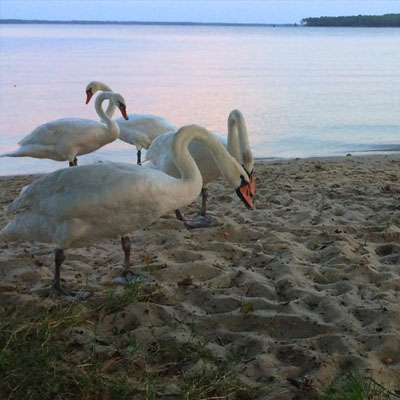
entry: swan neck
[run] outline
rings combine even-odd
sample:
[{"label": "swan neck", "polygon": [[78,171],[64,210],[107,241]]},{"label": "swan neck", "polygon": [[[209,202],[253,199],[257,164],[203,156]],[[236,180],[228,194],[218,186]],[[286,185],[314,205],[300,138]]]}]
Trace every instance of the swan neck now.
[{"label": "swan neck", "polygon": [[253,168],[254,163],[254,159],[250,147],[248,137],[248,133],[246,125],[245,120],[242,114],[239,110],[233,110],[230,114],[228,120],[228,140],[227,147],[229,152],[239,163],[243,164],[247,171],[250,172]]},{"label": "swan neck", "polygon": [[116,108],[115,104],[111,101],[109,101],[109,103],[105,112],[110,118],[112,118],[115,112]]},{"label": "swan neck", "polygon": [[229,116],[228,123],[228,132],[227,147],[228,151],[231,155],[233,157],[240,163],[240,159],[239,138],[238,129],[237,125],[234,120],[233,120]]},{"label": "swan neck", "polygon": [[188,146],[191,141],[195,140],[201,143],[209,149],[218,167],[224,175],[226,160],[233,160],[220,141],[206,129],[200,126],[194,125],[189,125],[179,129],[175,136],[172,147],[173,156],[177,167],[181,174],[182,180],[199,180],[202,184],[202,177],[197,165],[189,151]]},{"label": "swan neck", "polygon": [[119,128],[116,122],[111,119],[105,112],[104,112],[102,104],[103,105],[104,100],[108,99],[110,103],[111,105],[111,103],[115,106],[107,92],[100,94],[96,99],[95,105],[95,109],[97,113],[101,120],[102,121],[106,124],[109,132],[112,133],[116,131],[117,132],[116,137],[118,137],[119,133]]}]

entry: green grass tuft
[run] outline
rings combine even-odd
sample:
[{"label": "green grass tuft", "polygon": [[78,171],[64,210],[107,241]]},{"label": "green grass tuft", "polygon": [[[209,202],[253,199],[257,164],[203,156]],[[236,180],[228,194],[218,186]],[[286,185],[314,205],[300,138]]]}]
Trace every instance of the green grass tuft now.
[{"label": "green grass tuft", "polygon": [[391,392],[370,377],[363,377],[358,369],[355,369],[347,374],[341,379],[339,384],[331,386],[325,390],[323,400],[392,400],[399,399],[400,397]]}]

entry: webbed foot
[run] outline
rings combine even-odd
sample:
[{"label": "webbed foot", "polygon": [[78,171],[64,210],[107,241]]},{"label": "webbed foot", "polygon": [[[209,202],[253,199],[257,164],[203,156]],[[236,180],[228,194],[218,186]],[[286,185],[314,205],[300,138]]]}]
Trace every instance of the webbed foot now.
[{"label": "webbed foot", "polygon": [[61,287],[57,287],[53,285],[52,287],[40,289],[36,292],[40,297],[46,297],[54,299],[61,296],[72,297],[76,299],[82,300],[86,300],[87,299],[92,295],[92,291],[76,290],[72,290],[65,288]]},{"label": "webbed foot", "polygon": [[115,283],[123,285],[130,284],[137,282],[142,282],[146,280],[144,276],[137,274],[129,270],[124,270],[121,275],[122,276],[113,279],[112,282]]},{"label": "webbed foot", "polygon": [[196,219],[192,220],[185,220],[184,224],[186,228],[191,229],[204,228],[218,225],[218,218],[214,215],[210,214],[206,214],[208,215],[200,216]]}]

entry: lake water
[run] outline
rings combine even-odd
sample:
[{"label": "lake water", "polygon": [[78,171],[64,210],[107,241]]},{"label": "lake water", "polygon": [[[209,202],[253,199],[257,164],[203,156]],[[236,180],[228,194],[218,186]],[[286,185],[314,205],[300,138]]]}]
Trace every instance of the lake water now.
[{"label": "lake water", "polygon": [[[41,123],[64,117],[77,117],[97,119],[93,103],[85,106],[85,87],[90,80],[101,80],[125,97],[129,113],[150,113],[163,116],[178,126],[190,123],[200,124],[225,136],[228,113],[235,108],[240,109],[246,118],[253,152],[258,157],[300,157],[343,154],[373,150],[400,150],[400,29],[351,28],[162,26],[70,25],[0,25],[1,55],[0,71],[0,153],[15,149],[17,142]],[[0,158],[0,175],[45,172],[64,167],[67,163],[27,158]],[[118,140],[95,153],[80,157],[80,164],[107,159],[135,163],[136,157],[134,148]]]}]

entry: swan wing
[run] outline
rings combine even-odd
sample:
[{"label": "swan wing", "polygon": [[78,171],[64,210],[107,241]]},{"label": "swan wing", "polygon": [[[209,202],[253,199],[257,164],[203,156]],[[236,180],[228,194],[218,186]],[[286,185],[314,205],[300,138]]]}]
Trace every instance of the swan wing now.
[{"label": "swan wing", "polygon": [[176,131],[172,131],[163,134],[159,136],[153,140],[150,146],[147,150],[145,157],[146,161],[154,160],[155,161],[159,159],[163,154],[172,153],[172,145],[175,135]]},{"label": "swan wing", "polygon": [[155,138],[167,132],[176,130],[175,126],[164,118],[148,114],[129,114],[129,120],[119,118],[116,120],[120,128],[120,139],[128,143],[147,149]]},{"label": "swan wing", "polygon": [[105,126],[97,122],[88,119],[72,118],[66,118],[53,121],[43,124],[38,127],[30,134],[21,140],[18,144],[23,145],[34,144],[53,145],[57,144],[64,135],[65,135],[72,139],[78,139],[83,131],[89,131],[100,126]]},{"label": "swan wing", "polygon": [[9,155],[22,156],[31,156],[39,158],[51,158],[59,161],[70,160],[75,156],[92,152],[103,146],[111,141],[116,140],[109,133],[107,127],[103,124],[93,120],[68,118],[54,121],[44,124],[38,127],[29,135],[19,142],[20,148]]},{"label": "swan wing", "polygon": [[173,141],[175,136],[176,131],[171,131],[159,136],[153,140],[151,144],[146,153],[146,161],[149,161],[145,165],[145,167],[159,170],[171,176],[178,178],[181,176],[179,171],[177,168],[173,159],[172,146]]}]

